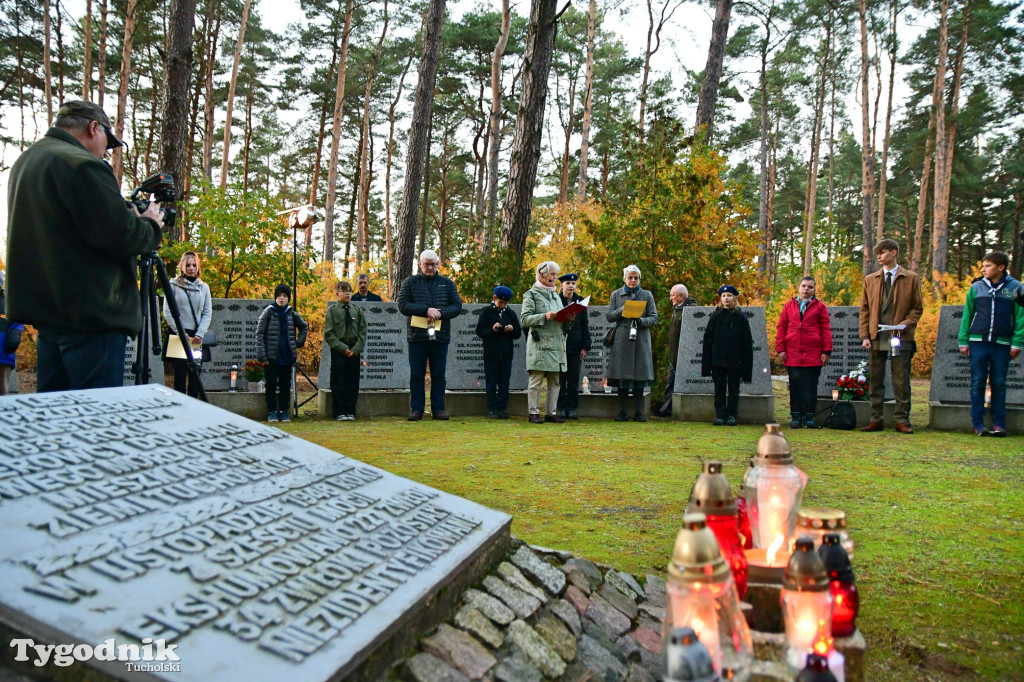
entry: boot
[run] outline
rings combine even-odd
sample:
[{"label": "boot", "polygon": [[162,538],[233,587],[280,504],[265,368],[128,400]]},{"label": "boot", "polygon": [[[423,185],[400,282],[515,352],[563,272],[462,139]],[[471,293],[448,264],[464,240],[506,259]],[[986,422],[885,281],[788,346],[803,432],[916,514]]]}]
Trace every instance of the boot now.
[{"label": "boot", "polygon": [[797,412],[793,411],[795,412],[791,412],[791,420],[790,429],[799,429],[803,427],[803,416],[801,412]]},{"label": "boot", "polygon": [[642,388],[635,388],[633,393],[634,411],[634,421],[643,422],[647,421],[646,415],[644,413],[643,407],[644,397]]},{"label": "boot", "polygon": [[804,413],[804,428],[812,429],[817,428],[815,421],[815,413],[810,412],[808,413]]},{"label": "boot", "polygon": [[618,402],[619,410],[614,419],[617,421],[628,421],[627,410],[627,403],[629,394],[627,389],[620,387],[618,390]]}]

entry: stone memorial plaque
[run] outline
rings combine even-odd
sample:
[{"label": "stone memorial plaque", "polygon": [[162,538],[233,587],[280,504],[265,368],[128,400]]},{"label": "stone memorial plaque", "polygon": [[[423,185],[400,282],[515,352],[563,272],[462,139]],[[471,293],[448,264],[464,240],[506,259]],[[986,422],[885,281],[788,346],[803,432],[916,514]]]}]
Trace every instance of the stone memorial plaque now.
[{"label": "stone memorial plaque", "polygon": [[[817,393],[819,397],[831,399],[833,391],[836,387],[836,380],[842,375],[852,373],[860,362],[869,360],[869,351],[862,347],[859,328],[860,306],[828,306],[833,340],[833,351],[829,363],[823,368],[818,382]],[[885,399],[890,401],[894,398],[891,381],[889,364],[887,362],[885,376]]]},{"label": "stone memorial plaque", "polygon": [[130,645],[153,653],[157,660],[92,660],[86,664],[122,679],[236,682],[260,680],[319,682],[351,674],[380,644],[413,628],[410,617],[507,537],[510,516],[396,476],[161,387],[146,386],[0,398],[0,505],[5,513],[0,539],[0,619],[6,627],[49,644],[88,645],[90,654],[111,639],[110,654]]},{"label": "stone memorial plaque", "polygon": [[256,357],[256,330],[260,314],[273,301],[257,299],[212,299],[212,316],[209,330],[215,332],[218,345],[211,348],[211,360],[203,364],[202,379],[205,390],[228,390],[230,386],[230,372],[232,365],[237,364],[239,369],[238,388],[244,390],[247,385],[244,375],[243,369],[247,361]]},{"label": "stone memorial plaque", "polygon": [[[970,380],[971,376],[969,358],[960,355],[958,337],[963,314],[963,305],[946,305],[941,307],[930,385],[929,400],[947,403],[970,403]],[[1006,401],[1008,405],[1024,405],[1024,364],[1019,357],[1010,361],[1007,383],[1007,392]]]},{"label": "stone memorial plaque", "polygon": [[[367,340],[361,357],[360,390],[408,390],[410,373],[407,355],[406,327],[408,319],[398,311],[398,303],[365,301],[352,303],[361,306],[367,321]],[[329,346],[323,341],[318,379],[318,388],[325,390],[330,388],[331,355]],[[330,307],[337,303],[331,302]]]},{"label": "stone memorial plaque", "polygon": [[[134,339],[128,338],[126,345],[123,381],[124,386],[135,386],[135,376],[133,368],[134,364],[137,360],[138,336]],[[164,384],[164,365],[160,354],[153,354],[151,351],[151,343],[147,341],[146,345],[150,356],[149,360],[151,375],[148,382],[143,379],[143,383]]]},{"label": "stone memorial plaque", "polygon": [[[451,321],[451,338],[446,367],[447,390],[485,391],[485,381],[482,340],[476,333],[479,311],[492,305],[488,304],[464,304],[461,314]],[[528,376],[525,365],[526,353],[526,336],[521,336],[514,344],[514,352],[510,382],[510,392],[523,391],[527,390]],[[509,306],[519,317],[521,310],[521,304],[513,304]]]},{"label": "stone memorial plaque", "polygon": [[[708,320],[716,308],[712,307],[687,306],[683,309],[674,393],[681,394],[714,394],[714,386],[710,377],[701,377],[703,339]],[[740,383],[740,395],[772,396],[772,388],[764,307],[741,307],[741,311],[748,319],[753,339],[753,361],[752,384]]]},{"label": "stone memorial plaque", "polygon": [[583,363],[581,370],[581,383],[583,377],[587,377],[591,393],[597,393],[604,392],[607,382],[608,357],[609,349],[605,348],[601,342],[607,332],[613,325],[607,321],[605,316],[609,309],[607,305],[597,306],[591,305],[587,311],[592,344],[591,349]]}]

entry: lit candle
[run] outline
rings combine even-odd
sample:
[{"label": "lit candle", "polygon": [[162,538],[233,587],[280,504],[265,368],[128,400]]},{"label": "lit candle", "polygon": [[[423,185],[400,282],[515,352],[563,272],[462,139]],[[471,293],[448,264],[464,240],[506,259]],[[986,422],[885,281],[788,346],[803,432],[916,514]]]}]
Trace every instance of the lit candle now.
[{"label": "lit candle", "polygon": [[233,364],[231,368],[230,375],[230,392],[237,392],[238,364]]},{"label": "lit candle", "polygon": [[837,389],[833,389],[832,392],[832,397],[834,401],[838,401],[839,397],[839,390]]}]

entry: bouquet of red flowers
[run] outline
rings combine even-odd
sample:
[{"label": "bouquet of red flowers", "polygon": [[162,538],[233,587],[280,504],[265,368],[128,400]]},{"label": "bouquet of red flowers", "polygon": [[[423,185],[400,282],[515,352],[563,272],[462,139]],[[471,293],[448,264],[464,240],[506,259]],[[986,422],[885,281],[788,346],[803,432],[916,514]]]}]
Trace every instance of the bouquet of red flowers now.
[{"label": "bouquet of red flowers", "polygon": [[849,374],[845,374],[839,377],[836,382],[839,392],[839,398],[845,400],[862,401],[867,400],[868,386],[868,373],[867,362],[863,361]]},{"label": "bouquet of red flowers", "polygon": [[255,359],[249,359],[244,366],[244,374],[247,381],[251,383],[255,383],[263,380],[264,378],[266,363],[261,362]]}]

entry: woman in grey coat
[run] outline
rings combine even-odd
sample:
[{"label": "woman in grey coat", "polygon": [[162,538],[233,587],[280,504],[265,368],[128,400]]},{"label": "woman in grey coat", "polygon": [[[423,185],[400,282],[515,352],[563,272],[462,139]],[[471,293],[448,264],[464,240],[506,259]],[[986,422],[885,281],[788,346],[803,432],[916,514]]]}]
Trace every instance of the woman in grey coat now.
[{"label": "woman in grey coat", "polygon": [[[623,270],[625,286],[612,292],[606,319],[615,324],[614,341],[609,353],[608,379],[609,385],[618,387],[619,411],[614,420],[619,421],[628,421],[627,407],[628,395],[632,390],[634,405],[633,420],[642,422],[647,420],[643,408],[644,390],[651,385],[654,379],[652,347],[649,329],[658,322],[658,315],[652,292],[640,288],[641,273],[637,266],[629,265]],[[639,318],[627,318],[623,316],[625,301],[642,301],[646,303],[644,311]]]},{"label": "woman in grey coat", "polygon": [[[192,251],[185,251],[178,264],[179,275],[170,281],[171,291],[164,294],[173,293],[181,322],[195,350],[202,349],[200,358],[195,360],[198,370],[202,372],[202,362],[212,359],[209,347],[202,348],[202,338],[208,330],[212,319],[212,301],[210,288],[201,278],[200,273],[201,269],[198,255]],[[187,375],[187,360],[171,358],[174,375],[174,390],[198,398],[199,388],[193,378]],[[163,314],[171,334],[176,336],[178,332],[174,323],[166,294],[163,306]],[[163,347],[167,349],[167,338]]]}]

